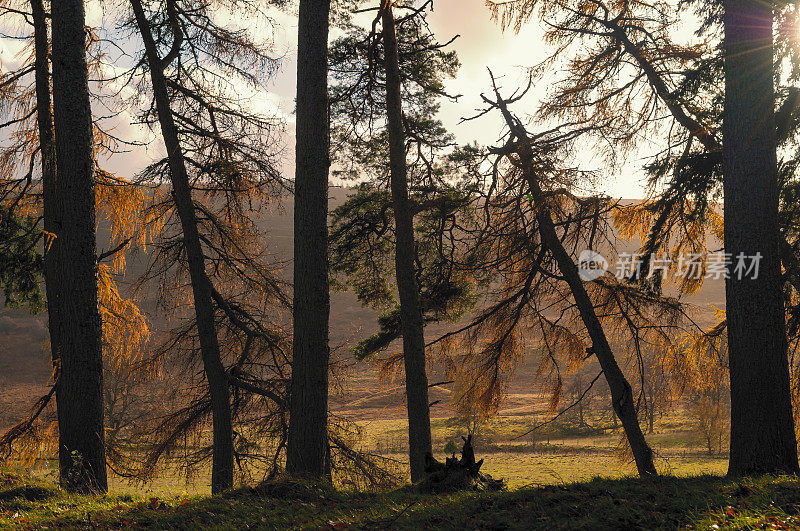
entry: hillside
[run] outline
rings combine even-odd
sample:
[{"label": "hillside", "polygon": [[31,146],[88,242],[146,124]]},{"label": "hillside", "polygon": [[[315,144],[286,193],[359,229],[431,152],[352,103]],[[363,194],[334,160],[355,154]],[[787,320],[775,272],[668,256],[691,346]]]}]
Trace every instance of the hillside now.
[{"label": "hillside", "polygon": [[[384,384],[378,381],[378,369],[369,362],[356,362],[349,353],[349,347],[374,330],[376,315],[374,311],[362,308],[352,293],[332,293],[331,344],[334,353],[346,368],[343,392],[337,391],[332,395],[332,408],[356,420],[405,417],[400,382]],[[2,308],[0,312],[0,427],[7,426],[24,414],[34,398],[42,392],[50,376],[49,354],[46,349],[47,341],[46,315],[32,316],[24,312]],[[269,250],[276,262],[283,265],[281,274],[288,283],[291,278],[292,238],[292,202],[287,202],[280,209],[266,213],[260,221],[260,226],[267,232]],[[516,372],[505,407],[505,412],[512,414],[530,413],[541,404],[532,398],[539,391],[533,380],[535,361],[529,358]],[[724,306],[724,289],[722,281],[708,281],[700,294],[687,301],[699,308],[700,321],[710,320],[710,306]],[[440,388],[433,388],[432,399],[441,401],[432,408],[433,417],[447,417],[452,415],[447,391]],[[132,281],[145,264],[142,254],[134,254],[129,260],[131,272],[125,282]],[[426,334],[430,339],[452,328],[452,323],[429,326]],[[347,193],[342,189],[331,189],[332,207],[342,203]],[[620,248],[633,252],[636,248],[636,242],[620,242]],[[431,381],[441,381],[434,366],[430,376]],[[98,239],[101,243],[107,241],[106,233],[101,230]],[[151,322],[160,322],[159,315],[150,315]]]}]

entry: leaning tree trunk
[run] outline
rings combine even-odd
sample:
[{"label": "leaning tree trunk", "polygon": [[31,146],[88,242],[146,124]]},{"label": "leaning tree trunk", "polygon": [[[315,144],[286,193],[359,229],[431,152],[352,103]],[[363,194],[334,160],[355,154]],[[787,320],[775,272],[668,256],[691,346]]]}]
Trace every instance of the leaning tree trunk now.
[{"label": "leaning tree trunk", "polygon": [[612,394],[612,405],[621,422],[635,461],[639,475],[643,477],[658,475],[653,460],[653,453],[646,441],[640,425],[631,386],[618,365],[592,301],[583,283],[577,266],[563,244],[557,233],[546,198],[538,183],[537,177],[531,170],[533,156],[527,143],[528,134],[510,112],[498,93],[498,105],[508,126],[514,135],[519,138],[520,162],[534,202],[539,235],[543,244],[552,254],[558,268],[568,285],[592,343],[592,351],[597,358]]},{"label": "leaning tree trunk", "polygon": [[652,476],[657,474],[653,460],[653,453],[646,441],[640,426],[631,386],[622,372],[611,349],[604,331],[595,311],[594,306],[582,281],[577,267],[558,236],[548,208],[542,200],[542,193],[533,177],[529,181],[536,203],[539,232],[543,242],[552,253],[559,269],[569,286],[593,345],[593,351],[598,360],[611,392],[614,410],[620,419],[635,460],[639,476]]},{"label": "leaning tree trunk", "polygon": [[[191,194],[191,188],[182,150],[171,108],[164,71],[166,64],[160,57],[140,0],[130,0],[144,44],[162,136],[166,147],[176,209],[181,223],[194,301],[198,334],[201,348],[204,370],[208,382],[212,405],[213,439],[212,472],[212,493],[218,493],[233,486],[234,453],[228,379],[221,358],[215,322],[215,309],[212,299],[212,286],[205,269],[205,260],[199,236],[198,223]],[[180,45],[181,36],[175,36],[176,44],[173,49]]]},{"label": "leaning tree trunk", "polygon": [[401,83],[396,25],[390,1],[386,0],[382,6],[382,18],[386,79],[387,126],[389,138],[390,156],[391,189],[396,229],[396,278],[400,301],[408,415],[409,421],[409,444],[411,477],[413,483],[425,478],[425,456],[432,451],[423,321],[415,272],[415,248],[413,218],[408,192],[405,140],[402,111]]},{"label": "leaning tree trunk", "polygon": [[53,236],[59,232],[62,223],[59,211],[59,195],[56,188],[56,157],[50,86],[49,53],[50,47],[48,34],[47,17],[42,0],[30,0],[34,31],[34,47],[35,57],[34,64],[37,113],[37,125],[39,137],[42,179],[43,211],[43,220],[45,235],[44,272],[48,314],[51,357],[54,367],[58,366],[59,348],[60,318],[62,311],[60,306],[62,298],[58,274],[57,248],[62,242]]},{"label": "leaning tree trunk", "polygon": [[327,243],[328,183],[330,161],[327,81],[328,69],[328,43],[330,0],[302,0],[300,4],[298,36],[296,156],[294,219],[294,265],[293,350],[290,419],[287,447],[287,470],[292,476],[318,478],[327,474],[329,466],[327,432],[329,350],[328,340],[330,303],[329,296]]},{"label": "leaning tree trunk", "polygon": [[729,475],[744,475],[767,473],[798,473],[797,449],[791,406],[784,307],[781,282],[778,182],[774,115],[772,3],[753,0],[727,0],[724,5],[726,94],[723,127],[724,209],[724,245],[735,266],[740,255],[751,257],[762,255],[758,277],[747,275],[740,279],[732,267],[726,290],[731,398],[731,431]]},{"label": "leaning tree trunk", "polygon": [[62,484],[68,489],[78,491],[107,491],[107,479],[104,442],[103,375],[101,336],[101,320],[98,308],[98,278],[95,233],[95,207],[93,137],[86,54],[84,5],[82,0],[60,0],[52,3],[52,44],[54,125],[56,160],[60,161],[57,171],[57,196],[64,222],[53,227],[58,241],[53,258],[58,267],[49,268],[50,273],[57,269],[57,284],[63,295],[58,299],[58,352],[60,363],[60,376],[56,392],[59,429],[59,459]]}]

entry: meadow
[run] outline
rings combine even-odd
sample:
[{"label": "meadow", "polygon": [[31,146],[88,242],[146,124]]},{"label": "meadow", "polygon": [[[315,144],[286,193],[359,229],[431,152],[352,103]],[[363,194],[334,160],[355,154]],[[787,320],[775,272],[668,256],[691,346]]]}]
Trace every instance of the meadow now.
[{"label": "meadow", "polygon": [[[800,507],[800,482],[784,478],[754,480],[742,485],[723,478],[728,463],[726,454],[709,455],[685,407],[676,407],[671,414],[655,421],[654,432],[648,436],[658,456],[657,465],[663,477],[649,482],[635,477],[635,468],[621,450],[621,434],[602,407],[584,412],[583,427],[577,415],[566,415],[532,434],[522,435],[545,418],[545,413],[507,412],[473,429],[478,457],[486,459],[482,471],[506,480],[507,490],[499,493],[418,494],[407,486],[385,492],[363,492],[290,482],[284,479],[265,483],[255,482],[219,497],[209,497],[209,477],[202,473],[189,480],[177,473],[165,474],[148,484],[137,484],[111,476],[109,494],[98,498],[70,495],[56,488],[55,462],[46,460],[27,470],[8,463],[0,481],[0,526],[12,528],[164,528],[187,529],[206,524],[222,529],[253,528],[370,528],[459,527],[468,523],[477,528],[575,528],[585,525],[616,527],[635,520],[642,528],[721,525],[734,528],[755,522],[792,522],[794,507]],[[357,422],[361,432],[360,450],[404,462],[406,423],[401,416],[383,419],[374,411],[371,417]],[[440,459],[468,433],[462,418],[444,417],[433,419],[434,449]],[[681,500],[673,499],[676,491],[688,493]]]}]

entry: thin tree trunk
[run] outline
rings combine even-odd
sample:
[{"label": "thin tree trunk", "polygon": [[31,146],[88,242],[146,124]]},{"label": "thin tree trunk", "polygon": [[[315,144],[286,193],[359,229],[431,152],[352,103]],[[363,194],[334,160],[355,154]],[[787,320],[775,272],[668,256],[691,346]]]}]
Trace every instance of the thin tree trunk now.
[{"label": "thin tree trunk", "polygon": [[299,9],[297,87],[296,161],[294,218],[294,270],[293,349],[290,418],[287,448],[287,470],[292,476],[319,478],[329,473],[327,430],[329,352],[329,315],[330,311],[327,246],[328,180],[330,166],[328,100],[328,43],[330,0],[301,0]]},{"label": "thin tree trunk", "polygon": [[57,283],[63,294],[57,301],[59,325],[55,327],[59,334],[57,346],[61,370],[56,394],[59,426],[59,455],[61,482],[68,489],[78,491],[107,491],[107,479],[104,442],[103,375],[101,336],[101,320],[98,308],[98,287],[96,243],[93,137],[86,54],[84,5],[82,0],[61,0],[52,3],[52,44],[54,125],[56,160],[60,161],[57,171],[57,193],[64,224],[54,226],[59,243],[54,248],[57,267],[48,268],[52,272],[57,269]]},{"label": "thin tree trunk", "polygon": [[208,381],[212,404],[213,428],[212,493],[219,493],[233,486],[234,453],[232,437],[232,424],[228,381],[221,358],[215,322],[215,310],[212,298],[212,287],[206,273],[204,256],[199,236],[197,219],[191,194],[191,188],[182,150],[171,109],[164,71],[165,65],[159,55],[140,0],[130,0],[144,44],[162,135],[166,148],[175,204],[181,223],[193,294],[198,332],[205,374]]},{"label": "thin tree trunk", "polygon": [[593,345],[593,350],[600,364],[612,394],[613,407],[621,421],[635,460],[639,475],[643,477],[657,475],[653,460],[653,452],[647,443],[640,427],[631,387],[618,365],[601,324],[594,310],[594,306],[580,277],[577,266],[563,246],[557,234],[548,208],[541,201],[542,194],[534,178],[530,178],[529,182],[537,204],[537,218],[540,236],[553,255],[560,271],[569,286]]},{"label": "thin tree trunk", "polygon": [[778,182],[774,112],[772,3],[752,0],[726,0],[725,5],[725,66],[726,88],[723,129],[725,251],[732,257],[734,267],[742,254],[747,257],[762,256],[758,276],[746,275],[741,280],[733,269],[726,285],[731,401],[731,435],[729,475],[747,475],[765,473],[798,473],[797,448],[791,406],[784,307],[781,281]]},{"label": "thin tree trunk", "polygon": [[388,0],[383,3],[382,21],[386,77],[387,126],[389,135],[391,187],[396,230],[396,278],[400,300],[409,430],[409,446],[412,483],[424,479],[425,455],[432,452],[424,335],[423,323],[415,272],[415,261],[416,251],[414,238],[413,217],[408,195],[405,137],[403,122],[400,68],[396,26],[391,4]]},{"label": "thin tree trunk", "polygon": [[61,242],[52,236],[59,232],[62,223],[59,209],[56,176],[56,158],[50,86],[49,53],[49,40],[46,14],[42,0],[30,0],[34,31],[35,69],[35,87],[37,111],[37,126],[39,135],[42,178],[44,230],[46,234],[44,260],[44,270],[49,326],[51,357],[54,366],[58,364],[59,352],[59,319],[62,313],[60,306],[62,297],[58,276],[57,247]]}]

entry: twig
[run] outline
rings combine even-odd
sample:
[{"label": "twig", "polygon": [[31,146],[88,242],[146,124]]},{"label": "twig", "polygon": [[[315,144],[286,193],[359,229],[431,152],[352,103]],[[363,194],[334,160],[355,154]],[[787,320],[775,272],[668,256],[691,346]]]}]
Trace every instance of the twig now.
[{"label": "twig", "polygon": [[100,254],[97,259],[97,264],[102,263],[106,259],[116,254],[122,250],[128,245],[132,238],[128,238],[114,249]]}]

